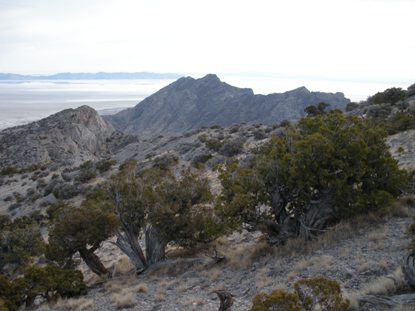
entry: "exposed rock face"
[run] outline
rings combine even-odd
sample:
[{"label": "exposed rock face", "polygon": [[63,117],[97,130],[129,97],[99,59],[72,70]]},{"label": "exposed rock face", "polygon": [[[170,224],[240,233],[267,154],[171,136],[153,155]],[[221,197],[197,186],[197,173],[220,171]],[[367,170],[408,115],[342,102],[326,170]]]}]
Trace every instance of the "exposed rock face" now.
[{"label": "exposed rock face", "polygon": [[349,101],[342,93],[332,93],[310,92],[304,87],[280,94],[260,95],[255,95],[251,89],[245,89],[234,87],[220,81],[216,75],[211,74],[199,79],[194,79],[190,77],[181,78],[147,98],[133,108],[124,110],[112,116],[104,117],[111,122],[115,128],[130,134],[134,134],[144,137],[149,137],[164,134],[170,135],[205,126],[217,125],[226,126],[241,122],[275,124],[285,119],[294,120],[304,115],[304,110],[307,106],[325,102],[330,104],[330,108],[344,108]]},{"label": "exposed rock face", "polygon": [[87,106],[83,106],[76,109],[67,109],[36,122],[21,126],[9,128],[0,132],[0,167],[11,165],[15,165],[21,167],[25,167],[34,164],[42,164],[53,162],[65,165],[80,163],[87,160],[93,160],[105,155],[108,151],[109,144],[112,136],[116,135],[116,131],[111,125],[101,118],[95,110]]}]

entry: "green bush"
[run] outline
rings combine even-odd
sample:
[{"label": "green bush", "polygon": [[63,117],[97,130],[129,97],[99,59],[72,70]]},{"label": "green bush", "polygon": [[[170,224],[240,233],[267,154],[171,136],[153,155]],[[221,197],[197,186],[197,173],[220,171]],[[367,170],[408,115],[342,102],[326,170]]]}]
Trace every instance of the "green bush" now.
[{"label": "green bush", "polygon": [[0,172],[0,175],[4,176],[17,174],[20,173],[21,170],[18,167],[14,166],[6,166],[8,167],[4,167]]},{"label": "green bush", "polygon": [[286,290],[278,289],[274,291],[269,295],[264,293],[260,293],[255,296],[253,300],[253,305],[250,311],[302,311],[301,305],[298,297],[295,293],[291,293],[284,291]]},{"label": "green bush", "polygon": [[94,168],[89,168],[87,169],[81,169],[80,173],[78,177],[78,180],[83,183],[85,183],[89,181],[97,176],[96,172]]},{"label": "green bush", "polygon": [[22,282],[23,290],[26,302],[26,306],[30,306],[33,304],[35,297],[41,296],[49,302],[56,301],[59,297],[63,298],[67,298],[79,295],[87,288],[83,280],[83,276],[80,271],[68,269],[61,269],[54,265],[47,265],[46,267],[30,266],[26,268]]},{"label": "green bush", "polygon": [[219,153],[221,154],[228,157],[234,156],[241,153],[243,150],[243,146],[244,142],[243,139],[239,138],[228,141],[225,141],[221,147],[220,146]]},{"label": "green bush", "polygon": [[281,289],[277,289],[270,294],[260,293],[255,296],[253,300],[253,305],[250,311],[311,311],[315,310],[334,311],[344,311],[348,310],[350,304],[348,300],[343,299],[339,284],[335,281],[320,277],[318,278],[304,279],[296,282],[294,285],[294,294]]},{"label": "green bush", "polygon": [[294,288],[305,310],[308,311],[316,310],[317,307],[321,310],[332,311],[344,311],[348,310],[350,302],[342,297],[341,289],[338,282],[322,277],[317,277],[319,278],[303,279],[298,281],[294,284]]},{"label": "green bush", "polygon": [[61,269],[53,265],[48,265],[44,267],[34,266],[29,266],[25,268],[23,277],[11,280],[0,273],[0,310],[6,310],[13,311],[17,310],[20,305],[25,304],[27,308],[32,306],[35,299],[40,296],[47,300],[48,302],[55,301],[59,298],[68,298],[82,294],[86,290],[86,286],[84,282],[82,272],[69,269]]},{"label": "green bush", "polygon": [[368,98],[368,102],[372,104],[380,104],[385,103],[394,104],[401,100],[404,100],[407,96],[407,91],[404,90],[400,88],[396,88],[395,87],[387,89],[385,91],[376,93],[376,94]]},{"label": "green bush", "polygon": [[[354,116],[346,116],[335,110],[327,113],[301,119],[296,127],[289,128],[284,136],[274,137],[257,153],[252,165],[244,167],[235,162],[229,163],[220,176],[223,187],[221,203],[218,207],[226,219],[232,222],[241,223],[245,222],[258,226],[265,222],[267,233],[279,234],[282,225],[287,226],[289,234],[308,237],[308,231],[303,231],[304,225],[315,232],[324,229],[325,225],[360,214],[372,212],[384,212],[391,203],[407,185],[408,175],[399,169],[397,162],[393,159],[385,142],[385,131],[370,122]],[[271,205],[272,215],[258,216],[256,207],[261,204]],[[318,222],[313,222],[307,213],[322,213]],[[311,222],[301,225],[300,221],[301,217]],[[269,223],[276,223],[276,227],[270,226]],[[289,212],[283,207],[290,206]]]},{"label": "green bush", "polygon": [[212,158],[212,154],[208,153],[206,154],[200,154],[195,156],[192,160],[192,166],[197,167],[205,163]]},{"label": "green bush", "polygon": [[113,166],[117,163],[116,162],[115,160],[108,159],[107,159],[99,161],[96,165],[96,167],[100,173],[103,173],[107,171]]},{"label": "green bush", "polygon": [[398,112],[389,117],[386,121],[386,127],[390,135],[400,132],[412,129],[415,129],[415,116],[413,113],[407,112]]},{"label": "green bush", "polygon": [[209,139],[208,138],[205,142],[206,147],[211,150],[218,152],[221,147],[223,146],[223,142],[217,139],[213,138]]},{"label": "green bush", "polygon": [[12,222],[6,219],[3,219],[0,229],[1,230],[0,241],[0,272],[6,264],[15,265],[17,270],[19,270],[29,262],[32,256],[38,256],[43,253],[45,246],[40,232],[40,228],[38,224],[34,222],[31,218],[26,216],[17,218]]},{"label": "green bush", "polygon": [[167,170],[172,166],[177,163],[179,159],[176,155],[168,153],[157,157],[153,160],[153,167],[162,170]]},{"label": "green bush", "polygon": [[359,104],[354,102],[351,102],[347,104],[346,107],[346,111],[349,112],[354,110],[359,107]]}]

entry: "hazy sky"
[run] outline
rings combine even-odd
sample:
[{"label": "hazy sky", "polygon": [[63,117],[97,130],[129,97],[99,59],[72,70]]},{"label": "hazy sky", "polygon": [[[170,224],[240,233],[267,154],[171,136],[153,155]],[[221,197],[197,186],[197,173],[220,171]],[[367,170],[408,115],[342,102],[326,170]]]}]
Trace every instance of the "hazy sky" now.
[{"label": "hazy sky", "polygon": [[278,75],[312,77],[343,80],[381,81],[411,83],[415,82],[415,57],[414,24],[415,0],[292,0],[288,1],[268,0],[96,0],[0,0],[0,72],[33,73],[117,71],[140,71],[173,72],[191,74],[239,72],[244,73],[266,73]]}]

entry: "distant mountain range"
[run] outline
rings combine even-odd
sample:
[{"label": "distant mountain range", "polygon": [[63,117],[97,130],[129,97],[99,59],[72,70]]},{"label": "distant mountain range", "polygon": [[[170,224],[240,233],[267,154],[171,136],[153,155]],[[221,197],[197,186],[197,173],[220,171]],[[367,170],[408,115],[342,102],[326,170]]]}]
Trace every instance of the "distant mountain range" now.
[{"label": "distant mountain range", "polygon": [[235,87],[223,82],[213,73],[199,79],[188,77],[181,78],[148,97],[132,108],[127,109],[111,116],[104,116],[115,128],[126,133],[143,137],[151,137],[159,135],[177,135],[189,130],[196,129],[201,127],[214,125],[227,126],[238,123],[262,123],[270,125],[279,123],[283,120],[293,121],[305,115],[304,109],[308,106],[324,102],[330,104],[331,110],[336,108],[343,109],[350,101],[341,93],[311,92],[304,87],[283,93],[277,93],[266,95],[255,95],[251,89]]},{"label": "distant mountain range", "polygon": [[65,73],[59,73],[51,75],[24,75],[9,73],[0,73],[0,80],[106,80],[139,79],[177,79],[181,77],[181,75],[173,73],[163,73],[141,72],[109,72],[87,73],[72,73],[69,72]]}]

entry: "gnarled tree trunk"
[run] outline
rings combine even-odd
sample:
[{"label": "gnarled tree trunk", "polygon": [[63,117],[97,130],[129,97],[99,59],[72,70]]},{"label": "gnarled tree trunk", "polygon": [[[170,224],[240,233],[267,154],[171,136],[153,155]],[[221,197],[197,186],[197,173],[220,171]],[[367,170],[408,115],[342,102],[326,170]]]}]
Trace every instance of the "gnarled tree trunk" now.
[{"label": "gnarled tree trunk", "polygon": [[110,276],[109,272],[102,263],[99,258],[93,251],[94,250],[89,250],[85,248],[86,249],[79,250],[80,255],[90,269],[96,274],[100,276]]},{"label": "gnarled tree trunk", "polygon": [[126,256],[128,256],[131,261],[135,267],[136,273],[139,273],[145,270],[147,266],[147,261],[145,257],[141,247],[139,244],[138,239],[135,235],[130,232],[126,231],[127,232],[119,232],[117,235],[117,240],[115,243]]},{"label": "gnarled tree trunk", "polygon": [[147,225],[145,232],[146,252],[146,256],[148,265],[156,263],[164,259],[165,257],[165,250],[167,243],[162,239],[158,233],[156,228],[151,225]]}]

